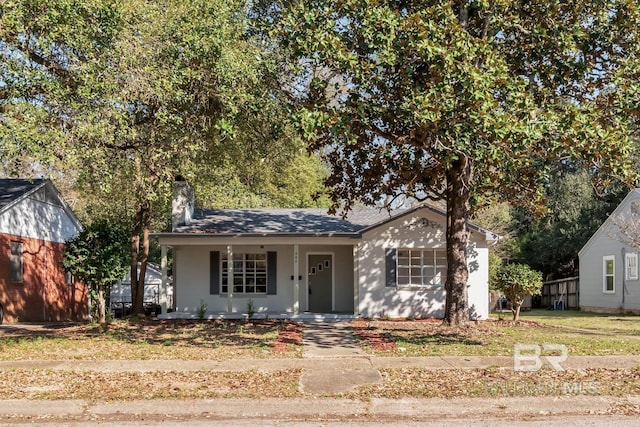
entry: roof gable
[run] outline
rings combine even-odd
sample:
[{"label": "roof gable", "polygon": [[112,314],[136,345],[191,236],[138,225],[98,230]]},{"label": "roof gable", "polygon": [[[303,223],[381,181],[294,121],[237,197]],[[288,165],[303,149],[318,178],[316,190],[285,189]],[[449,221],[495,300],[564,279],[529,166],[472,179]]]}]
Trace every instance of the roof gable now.
[{"label": "roof gable", "polygon": [[5,178],[0,180],[0,212],[4,211],[14,204],[45,185],[45,181],[41,179],[35,179],[31,180],[23,179],[15,179]]},{"label": "roof gable", "polygon": [[0,194],[2,201],[0,205],[0,232],[9,234],[58,242],[63,242],[77,234],[82,228],[80,221],[71,209],[66,203],[57,189],[50,180],[36,179],[31,180],[25,179],[0,179]]},{"label": "roof gable", "polygon": [[611,218],[617,216],[631,208],[630,205],[634,200],[640,199],[640,188],[637,188],[630,191],[627,195],[620,203],[616,208],[607,218],[579,251],[577,256],[581,257],[604,233],[609,226],[611,222]]}]

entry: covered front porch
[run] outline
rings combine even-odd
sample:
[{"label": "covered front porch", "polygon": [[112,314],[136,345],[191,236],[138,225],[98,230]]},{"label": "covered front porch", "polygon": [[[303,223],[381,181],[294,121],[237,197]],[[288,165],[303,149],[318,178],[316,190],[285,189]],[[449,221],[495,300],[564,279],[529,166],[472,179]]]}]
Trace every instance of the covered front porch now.
[{"label": "covered front porch", "polygon": [[[201,239],[187,238],[161,239],[162,263],[162,282],[160,300],[162,312],[161,318],[215,319],[293,319],[303,321],[349,320],[358,315],[359,298],[358,281],[358,243],[351,238],[254,238],[235,237],[233,244],[229,244],[229,236],[224,239],[204,235]],[[173,262],[174,307],[168,306],[166,292],[168,281],[168,248],[172,248]]]}]

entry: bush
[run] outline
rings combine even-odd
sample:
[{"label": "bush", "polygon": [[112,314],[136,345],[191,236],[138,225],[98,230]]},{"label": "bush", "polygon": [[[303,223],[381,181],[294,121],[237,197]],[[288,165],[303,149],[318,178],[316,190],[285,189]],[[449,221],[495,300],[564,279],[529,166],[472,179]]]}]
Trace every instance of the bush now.
[{"label": "bush", "polygon": [[542,273],[531,269],[528,265],[520,264],[507,264],[499,268],[496,275],[496,286],[504,295],[511,302],[514,321],[518,321],[521,306],[526,296],[531,295],[540,295],[542,286]]}]

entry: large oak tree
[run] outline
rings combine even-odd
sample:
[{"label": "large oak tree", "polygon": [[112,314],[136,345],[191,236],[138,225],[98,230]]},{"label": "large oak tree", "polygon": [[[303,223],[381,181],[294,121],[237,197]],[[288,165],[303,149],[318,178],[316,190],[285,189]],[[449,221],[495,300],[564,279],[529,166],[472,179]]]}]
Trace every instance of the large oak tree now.
[{"label": "large oak tree", "polygon": [[[167,223],[171,181],[178,174],[185,176],[204,189],[229,189],[236,175],[243,195],[273,185],[268,173],[286,169],[291,160],[299,157],[302,148],[287,127],[278,94],[279,89],[264,50],[247,36],[246,4],[242,1],[200,0],[189,1],[107,0],[27,0],[0,3],[0,128],[2,166],[9,172],[30,169],[35,173],[71,179],[91,218],[106,216],[125,222],[130,230],[133,312],[143,313],[143,286],[149,250],[149,233],[152,226],[160,228]],[[275,195],[290,192],[296,183],[287,182],[270,192]]]},{"label": "large oak tree", "polygon": [[299,122],[312,150],[322,153],[333,169],[327,181],[336,209],[349,210],[356,201],[371,204],[405,195],[421,200],[446,200],[447,214],[446,324],[464,324],[469,318],[467,295],[469,231],[466,224],[475,206],[501,199],[540,210],[550,163],[570,159],[594,171],[598,184],[630,180],[633,123],[629,107],[637,108],[636,81],[640,17],[636,0],[578,0],[572,3],[553,0],[513,1],[509,0],[421,1],[372,0],[266,1],[256,3],[266,27],[288,53],[288,81],[293,101],[300,107]]}]

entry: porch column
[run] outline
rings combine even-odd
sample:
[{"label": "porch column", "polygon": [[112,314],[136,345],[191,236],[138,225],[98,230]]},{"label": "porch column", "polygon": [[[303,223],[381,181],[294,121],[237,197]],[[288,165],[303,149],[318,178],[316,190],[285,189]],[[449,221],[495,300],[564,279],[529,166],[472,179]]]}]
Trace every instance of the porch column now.
[{"label": "porch column", "polygon": [[167,260],[167,245],[161,245],[161,276],[160,299],[161,313],[166,314],[168,311],[168,306],[167,289],[168,283]]},{"label": "porch column", "polygon": [[234,280],[233,257],[233,249],[232,245],[227,245],[227,264],[228,268],[227,283],[227,287],[228,291],[227,296],[227,310],[230,314],[233,310],[233,298]]},{"label": "porch column", "polygon": [[299,314],[300,306],[299,301],[300,297],[299,286],[299,245],[295,243],[294,248],[293,258],[294,257],[293,261],[294,289],[294,300],[293,309],[295,315]]},{"label": "porch column", "polygon": [[352,246],[353,266],[353,275],[354,297],[354,314],[356,317],[359,313],[359,270],[358,249],[358,245],[356,244]]}]

